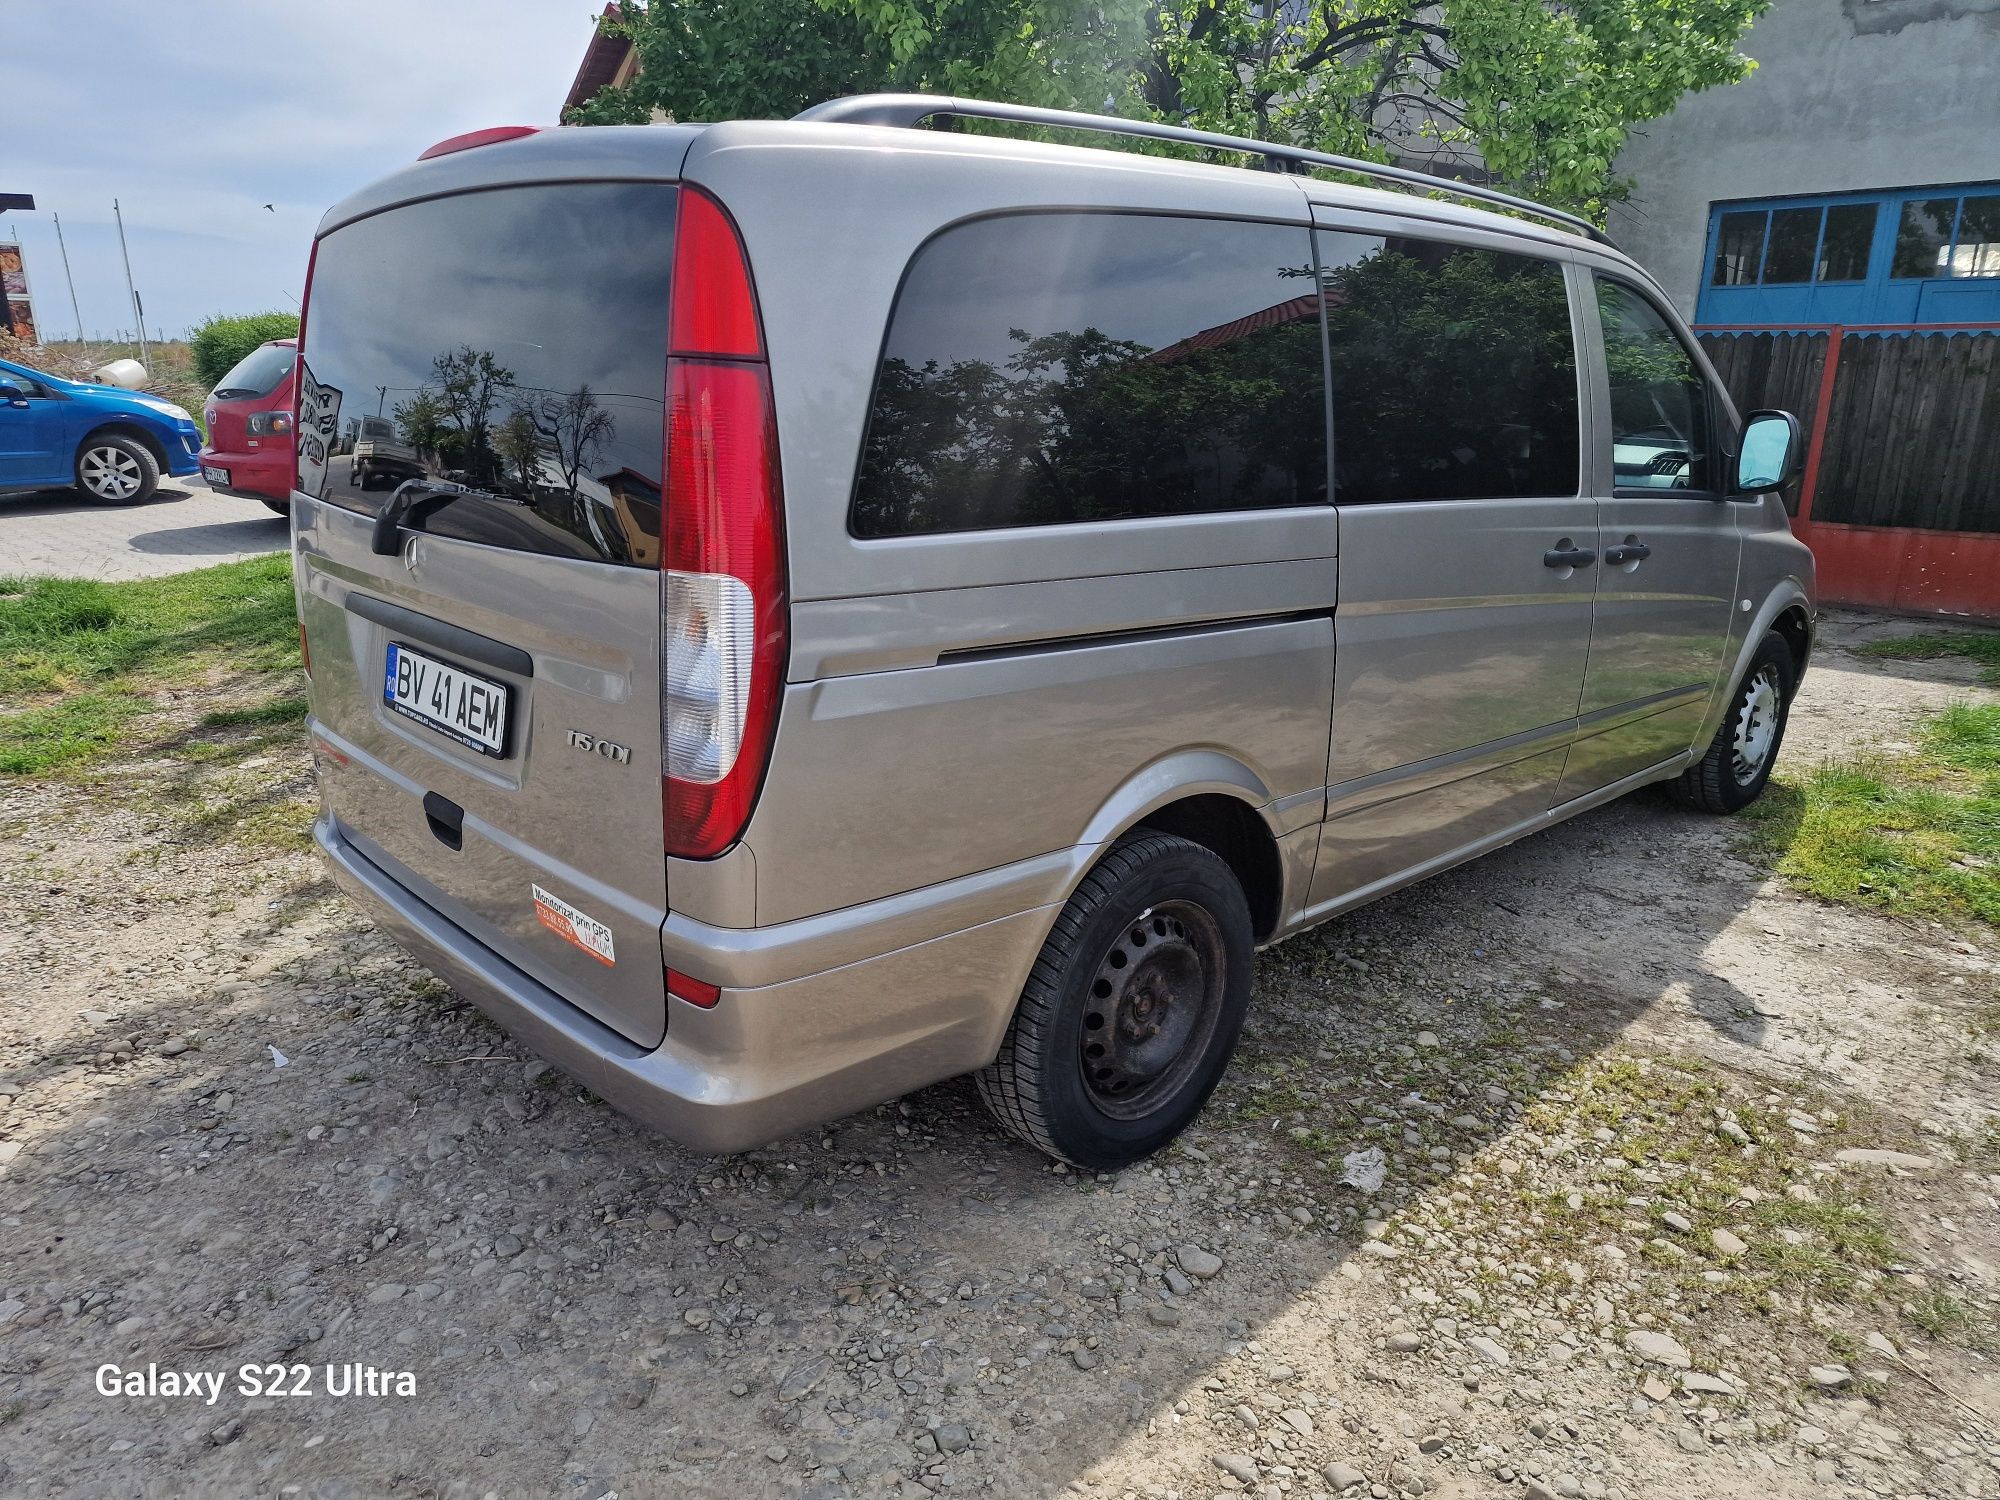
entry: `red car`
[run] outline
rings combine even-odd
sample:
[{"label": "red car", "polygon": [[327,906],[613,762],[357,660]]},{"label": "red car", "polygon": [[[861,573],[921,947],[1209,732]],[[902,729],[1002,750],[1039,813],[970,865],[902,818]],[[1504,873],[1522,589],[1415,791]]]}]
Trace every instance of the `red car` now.
[{"label": "red car", "polygon": [[214,490],[259,499],[273,511],[288,515],[295,468],[294,427],[296,340],[288,338],[261,344],[228,372],[211,393],[204,407],[208,441],[198,456],[203,478]]}]

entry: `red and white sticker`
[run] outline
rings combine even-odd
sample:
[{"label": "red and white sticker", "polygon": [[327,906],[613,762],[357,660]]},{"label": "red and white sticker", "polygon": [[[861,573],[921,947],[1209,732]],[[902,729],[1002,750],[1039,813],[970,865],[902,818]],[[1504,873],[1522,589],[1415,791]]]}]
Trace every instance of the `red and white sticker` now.
[{"label": "red and white sticker", "polygon": [[616,964],[612,932],[606,925],[538,885],[531,885],[536,915],[542,925],[569,943],[607,965]]}]

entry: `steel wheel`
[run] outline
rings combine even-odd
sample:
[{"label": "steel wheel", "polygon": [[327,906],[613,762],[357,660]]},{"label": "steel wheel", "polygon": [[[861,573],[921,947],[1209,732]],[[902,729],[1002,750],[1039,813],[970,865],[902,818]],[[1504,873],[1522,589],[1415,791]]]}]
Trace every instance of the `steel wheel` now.
[{"label": "steel wheel", "polygon": [[1099,963],[1082,1020],[1079,1060],[1086,1091],[1100,1109],[1116,1118],[1131,1119],[1148,1114],[1160,1098],[1176,1091],[1206,1052],[1220,1012],[1225,970],[1222,939],[1213,917],[1202,908],[1186,901],[1169,901],[1152,909],[1120,934]]},{"label": "steel wheel", "polygon": [[1731,771],[1739,786],[1750,786],[1765,768],[1776,740],[1783,702],[1783,692],[1776,667],[1766,663],[1747,683],[1735,716],[1731,745]]},{"label": "steel wheel", "polygon": [[1797,680],[1797,661],[1786,638],[1771,630],[1759,642],[1702,756],[1668,784],[1669,794],[1684,805],[1717,814],[1736,813],[1762,795],[1781,748],[1790,703]]},{"label": "steel wheel", "polygon": [[1225,1069],[1242,1026],[1251,988],[1255,940],[1246,894],[1232,867],[1216,851],[1185,838],[1141,828],[1120,838],[1089,872],[1055,918],[995,1058],[977,1077],[981,1096],[1005,1129],[1054,1157],[1099,1171],[1115,1170],[1160,1149],[1196,1117]]},{"label": "steel wheel", "polygon": [[144,486],[145,478],[143,467],[136,456],[122,446],[101,444],[85,451],[79,460],[78,471],[82,487],[95,498],[110,501],[127,501],[136,497]]}]

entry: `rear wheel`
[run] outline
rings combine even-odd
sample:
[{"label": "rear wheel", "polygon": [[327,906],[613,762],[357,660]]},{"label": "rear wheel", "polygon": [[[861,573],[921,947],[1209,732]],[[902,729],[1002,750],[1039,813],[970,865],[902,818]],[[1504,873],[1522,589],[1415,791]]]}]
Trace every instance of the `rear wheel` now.
[{"label": "rear wheel", "polygon": [[1784,735],[1795,684],[1795,668],[1789,645],[1777,632],[1769,632],[1761,641],[1703,758],[1666,785],[1671,795],[1684,805],[1719,814],[1733,814],[1759,798],[1768,782]]},{"label": "rear wheel", "polygon": [[75,469],[76,486],[92,499],[115,504],[136,504],[148,499],[157,487],[160,475],[158,461],[144,445],[134,439],[117,435],[92,437],[78,454]]},{"label": "rear wheel", "polygon": [[289,518],[290,512],[289,502],[260,496],[261,501],[266,507],[279,516]]},{"label": "rear wheel", "polygon": [[1254,940],[1246,898],[1231,868],[1211,850],[1179,837],[1142,831],[1119,841],[1088,876],[1058,916],[1023,993],[997,1059],[977,1076],[985,1104],[1012,1133],[1050,1155],[1100,1171],[1121,1167],[1162,1147],[1194,1119],[1218,1081],[1237,1042],[1250,992]]}]

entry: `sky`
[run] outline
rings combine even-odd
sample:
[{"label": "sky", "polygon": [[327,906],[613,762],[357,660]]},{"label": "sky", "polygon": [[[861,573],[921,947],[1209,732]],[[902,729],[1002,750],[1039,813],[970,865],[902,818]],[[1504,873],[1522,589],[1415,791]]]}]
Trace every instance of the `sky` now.
[{"label": "sky", "polygon": [[52,217],[59,213],[85,334],[92,337],[134,327],[111,205],[119,200],[148,332],[176,338],[208,314],[296,309],[314,230],[326,207],[451,135],[493,124],[554,124],[602,6],[587,0],[9,0],[0,12],[0,191],[33,193],[37,209],[0,214],[0,240],[20,238],[42,337],[72,338],[77,330]]}]

